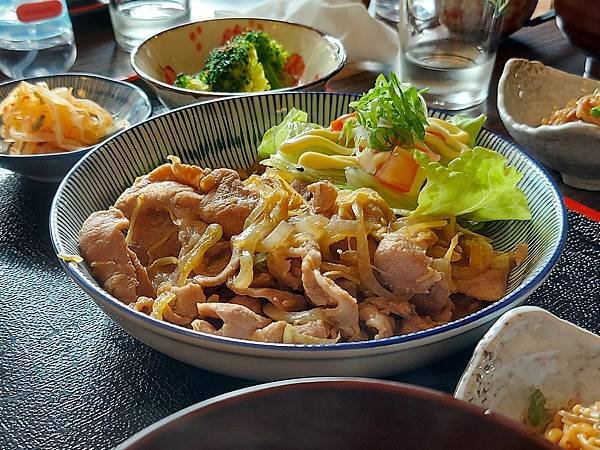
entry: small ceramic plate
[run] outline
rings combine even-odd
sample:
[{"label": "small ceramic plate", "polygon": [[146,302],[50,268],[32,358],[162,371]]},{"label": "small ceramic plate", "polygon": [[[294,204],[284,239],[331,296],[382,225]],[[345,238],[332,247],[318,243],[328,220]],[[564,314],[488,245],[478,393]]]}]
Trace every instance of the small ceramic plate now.
[{"label": "small ceramic plate", "polygon": [[600,337],[537,307],[524,306],[516,308],[503,315],[486,334],[475,349],[473,356],[457,387],[455,397],[504,415],[520,422],[528,405],[531,393],[536,389],[540,389],[546,398],[550,409],[558,409],[573,400],[587,404],[600,400]]},{"label": "small ceramic plate", "polygon": [[560,172],[565,183],[576,188],[600,191],[600,126],[583,122],[572,122],[561,125],[540,125],[542,119],[549,116],[553,110],[564,107],[568,101],[589,94],[600,88],[600,81],[590,79],[567,73],[545,66],[541,63],[520,59],[510,59],[506,64],[499,82],[497,104],[500,117],[512,138],[520,144],[538,160],[549,167]]},{"label": "small ceramic plate", "polygon": [[[0,100],[5,98],[21,81],[26,81],[31,83],[46,82],[49,88],[64,87],[72,87],[75,97],[92,100],[108,111],[116,119],[125,119],[130,127],[146,119],[151,115],[152,109],[149,99],[142,89],[129,83],[119,81],[93,74],[79,73],[62,74],[36,77],[7,82],[0,85]],[[76,162],[95,146],[90,146],[79,150],[57,153],[30,155],[11,155],[0,153],[0,167],[22,174],[37,181],[54,182],[60,181]]]}]

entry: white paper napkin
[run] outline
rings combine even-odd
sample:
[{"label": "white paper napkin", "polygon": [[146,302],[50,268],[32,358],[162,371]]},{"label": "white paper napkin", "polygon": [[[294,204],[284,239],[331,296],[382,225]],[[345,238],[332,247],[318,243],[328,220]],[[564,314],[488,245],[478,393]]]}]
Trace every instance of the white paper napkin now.
[{"label": "white paper napkin", "polygon": [[341,40],[347,52],[349,61],[372,61],[391,64],[395,61],[398,50],[398,40],[395,30],[371,16],[360,0],[269,0],[259,5],[245,10],[235,11],[215,11],[215,17],[253,17],[285,20],[310,26],[327,33]]}]

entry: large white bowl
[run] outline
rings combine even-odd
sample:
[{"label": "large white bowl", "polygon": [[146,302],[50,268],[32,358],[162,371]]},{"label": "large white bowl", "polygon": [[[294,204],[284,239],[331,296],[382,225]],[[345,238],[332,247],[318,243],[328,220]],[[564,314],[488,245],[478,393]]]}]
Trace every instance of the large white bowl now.
[{"label": "large white bowl", "polygon": [[198,91],[173,86],[168,78],[180,73],[194,74],[202,69],[210,51],[220,46],[235,33],[248,29],[264,31],[292,54],[296,53],[302,56],[305,66],[304,72],[297,86],[279,89],[269,92],[302,91],[322,91],[326,82],[343,68],[346,62],[347,56],[342,44],[338,39],[307,26],[278,20],[253,18],[220,18],[190,23],[169,29],[149,38],[131,52],[131,64],[138,75],[151,86],[162,103],[169,108],[186,105],[198,102],[240,95],[251,95],[244,93]]},{"label": "large white bowl", "polygon": [[[494,245],[501,250],[513,249],[518,242],[528,242],[529,254],[525,262],[509,275],[508,293],[504,298],[469,316],[433,329],[375,341],[343,343],[317,346],[259,343],[207,335],[154,319],[130,308],[105,292],[93,278],[85,264],[74,265],[61,262],[69,275],[108,315],[133,336],[162,352],[187,363],[225,374],[263,380],[316,375],[382,376],[418,367],[463,348],[480,338],[495,318],[522,302],[545,278],[559,257],[566,235],[566,216],[561,197],[550,177],[534,162],[514,145],[489,131],[483,130],[478,137],[478,144],[498,150],[525,175],[519,184],[527,196],[533,217],[531,221],[507,221],[488,224],[482,231],[494,240]],[[136,178],[164,162],[169,154],[178,155],[183,161],[209,167],[248,168],[256,159],[256,148],[265,130],[280,122],[292,105],[308,112],[310,120],[326,125],[334,118],[349,111],[348,103],[358,97],[351,95],[323,93],[281,93],[232,98],[184,107],[157,117],[117,135],[90,154],[75,167],[59,187],[51,212],[51,235],[56,253],[79,254],[78,233],[83,222],[92,212],[107,208]]]},{"label": "large white bowl", "polygon": [[536,389],[540,389],[546,398],[551,410],[563,407],[573,400],[586,404],[590,404],[600,399],[600,337],[552,314],[540,308],[527,306],[513,309],[500,318],[479,343],[468,366],[463,375],[455,393],[456,397],[506,416],[520,422],[528,405],[531,393]]},{"label": "large white bowl", "polygon": [[523,59],[509,59],[506,64],[499,82],[497,102],[499,115],[510,135],[539,161],[551,168],[561,172],[564,183],[577,188],[591,190],[600,190],[600,126],[582,122],[572,122],[561,125],[540,125],[542,118],[548,117],[555,108],[563,108],[568,101],[591,93],[596,89],[600,89],[600,81],[590,79],[567,73],[545,66],[539,62],[534,62]]}]

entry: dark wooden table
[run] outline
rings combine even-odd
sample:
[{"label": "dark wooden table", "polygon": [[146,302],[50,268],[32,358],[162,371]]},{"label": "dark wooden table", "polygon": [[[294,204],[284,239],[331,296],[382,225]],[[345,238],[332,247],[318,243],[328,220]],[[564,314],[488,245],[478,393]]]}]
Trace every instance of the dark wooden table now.
[{"label": "dark wooden table", "polygon": [[[552,20],[533,27],[525,27],[500,44],[487,102],[472,110],[473,113],[480,111],[488,115],[487,127],[504,135],[508,134],[498,116],[496,105],[497,84],[505,62],[510,58],[517,57],[541,61],[545,64],[565,71],[580,74],[584,71],[585,57],[579,50],[570,45],[560,33],[553,19]],[[110,22],[107,11],[103,10],[95,13],[73,18],[78,54],[73,71],[92,72],[116,78],[126,78],[134,74],[129,61],[129,54],[118,47],[114,41]],[[328,84],[328,89],[339,92],[349,92],[358,93],[363,92],[371,86],[379,73],[390,71],[393,66],[391,60],[389,65],[367,62],[351,63]],[[600,210],[600,193],[580,190],[564,185],[558,173],[550,170],[564,195],[593,209]]]}]

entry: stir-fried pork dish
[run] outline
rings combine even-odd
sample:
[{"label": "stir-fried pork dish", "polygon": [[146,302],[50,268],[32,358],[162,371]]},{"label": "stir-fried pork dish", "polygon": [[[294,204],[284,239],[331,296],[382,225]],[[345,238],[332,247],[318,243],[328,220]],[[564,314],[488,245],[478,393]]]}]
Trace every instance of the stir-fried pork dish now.
[{"label": "stir-fried pork dish", "polygon": [[489,239],[459,226],[454,217],[398,217],[377,192],[368,188],[339,189],[326,180],[310,183],[292,179],[285,172],[269,167],[264,173],[241,176],[237,171],[221,168],[212,170],[184,164],[172,156],[170,162],[137,179],[108,210],[95,212],[84,222],[80,234],[80,252],[103,289],[126,304],[153,317],[203,333],[261,342],[318,344],[384,338],[434,327],[475,311],[505,296],[509,271],[527,252],[523,245],[508,254],[494,250]]}]

